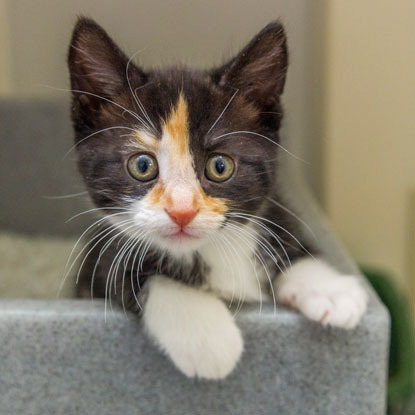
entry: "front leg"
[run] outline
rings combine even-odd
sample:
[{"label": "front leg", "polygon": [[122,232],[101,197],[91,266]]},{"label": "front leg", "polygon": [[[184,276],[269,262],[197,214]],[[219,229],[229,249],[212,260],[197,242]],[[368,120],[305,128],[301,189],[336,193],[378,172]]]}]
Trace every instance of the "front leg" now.
[{"label": "front leg", "polygon": [[322,261],[308,258],[295,262],[291,268],[277,278],[275,285],[277,298],[283,303],[297,309],[308,318],[326,325],[331,325],[346,329],[352,329],[358,324],[365,311],[368,299],[366,291],[356,276],[342,275]]},{"label": "front leg", "polygon": [[200,290],[162,276],[152,276],[148,282],[148,297],[144,308],[143,317],[145,326],[150,335],[162,349],[171,359],[177,368],[189,377],[197,377],[209,379],[220,379],[226,377],[235,367],[241,355],[243,348],[243,340],[239,329],[236,325],[233,317],[222,301],[211,293]]}]

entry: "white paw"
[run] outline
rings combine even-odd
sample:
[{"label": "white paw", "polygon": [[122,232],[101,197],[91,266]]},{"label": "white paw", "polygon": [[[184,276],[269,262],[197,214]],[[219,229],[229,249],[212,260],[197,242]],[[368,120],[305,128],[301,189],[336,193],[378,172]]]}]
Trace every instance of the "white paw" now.
[{"label": "white paw", "polygon": [[176,338],[165,346],[166,351],[174,363],[183,373],[189,377],[195,377],[210,379],[221,379],[226,377],[235,367],[241,355],[243,347],[243,341],[239,330],[233,321],[214,321],[213,318],[211,322],[205,322],[204,327],[200,327],[191,334],[187,334],[187,338]]},{"label": "white paw", "polygon": [[150,334],[171,359],[177,368],[189,377],[196,377],[210,379],[221,379],[225,377],[234,369],[243,351],[243,340],[239,329],[236,325],[231,314],[222,301],[209,293],[201,291],[157,275],[149,283],[149,294],[143,315],[145,326]]},{"label": "white paw", "polygon": [[323,262],[310,259],[306,259],[298,262],[276,282],[277,297],[283,303],[297,309],[305,316],[310,319],[321,323],[346,329],[352,329],[357,326],[365,311],[368,299],[367,293],[357,277],[341,275]]}]

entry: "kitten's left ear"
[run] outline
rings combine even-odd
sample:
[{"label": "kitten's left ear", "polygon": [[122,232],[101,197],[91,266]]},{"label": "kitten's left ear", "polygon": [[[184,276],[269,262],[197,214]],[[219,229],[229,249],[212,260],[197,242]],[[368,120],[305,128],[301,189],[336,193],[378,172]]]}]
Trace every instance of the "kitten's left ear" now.
[{"label": "kitten's left ear", "polygon": [[284,87],[288,62],[288,56],[285,33],[282,26],[279,22],[275,22],[268,25],[258,33],[244,49],[235,57],[230,62],[212,72],[212,79],[221,86],[230,86],[239,89],[240,93],[244,95],[250,100],[262,108],[269,108],[274,106],[278,102],[279,98],[283,91]]}]

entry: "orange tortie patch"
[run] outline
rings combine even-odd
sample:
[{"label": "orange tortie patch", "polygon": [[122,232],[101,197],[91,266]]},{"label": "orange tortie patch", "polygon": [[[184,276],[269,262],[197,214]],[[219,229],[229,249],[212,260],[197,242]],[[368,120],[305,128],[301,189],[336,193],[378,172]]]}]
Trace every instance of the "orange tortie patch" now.
[{"label": "orange tortie patch", "polygon": [[200,186],[200,191],[201,197],[203,201],[203,207],[207,208],[209,210],[218,214],[223,214],[227,211],[228,207],[227,206],[226,199],[220,198],[216,198],[209,196],[208,197]]},{"label": "orange tortie patch", "polygon": [[165,189],[161,181],[155,185],[148,194],[147,197],[151,205],[156,205],[161,202],[160,201],[164,194]]},{"label": "orange tortie patch", "polygon": [[157,150],[159,146],[159,140],[147,133],[141,130],[136,130],[133,135],[136,142],[141,146],[149,150],[153,151],[157,151]]},{"label": "orange tortie patch", "polygon": [[190,155],[189,148],[188,114],[188,106],[183,94],[180,94],[177,105],[172,112],[169,118],[165,124],[165,130],[169,133],[172,143],[176,149],[178,157],[186,157]]}]

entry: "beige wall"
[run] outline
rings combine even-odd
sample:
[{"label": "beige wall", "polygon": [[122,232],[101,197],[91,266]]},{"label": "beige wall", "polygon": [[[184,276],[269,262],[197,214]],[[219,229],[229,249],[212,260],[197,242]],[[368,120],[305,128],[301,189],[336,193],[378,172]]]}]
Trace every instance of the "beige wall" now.
[{"label": "beige wall", "polygon": [[325,128],[324,132],[326,169],[324,181],[326,207],[332,221],[353,254],[361,263],[379,266],[394,273],[402,288],[409,291],[413,277],[415,250],[410,244],[414,231],[413,213],[410,202],[411,194],[415,187],[415,2],[411,0],[372,0],[358,1],[328,0],[327,7],[326,92],[324,112]]},{"label": "beige wall", "polygon": [[0,0],[0,68],[0,95],[11,94],[13,91],[12,79],[11,72],[11,61],[10,38],[10,30],[9,21],[8,17],[6,0]]}]

